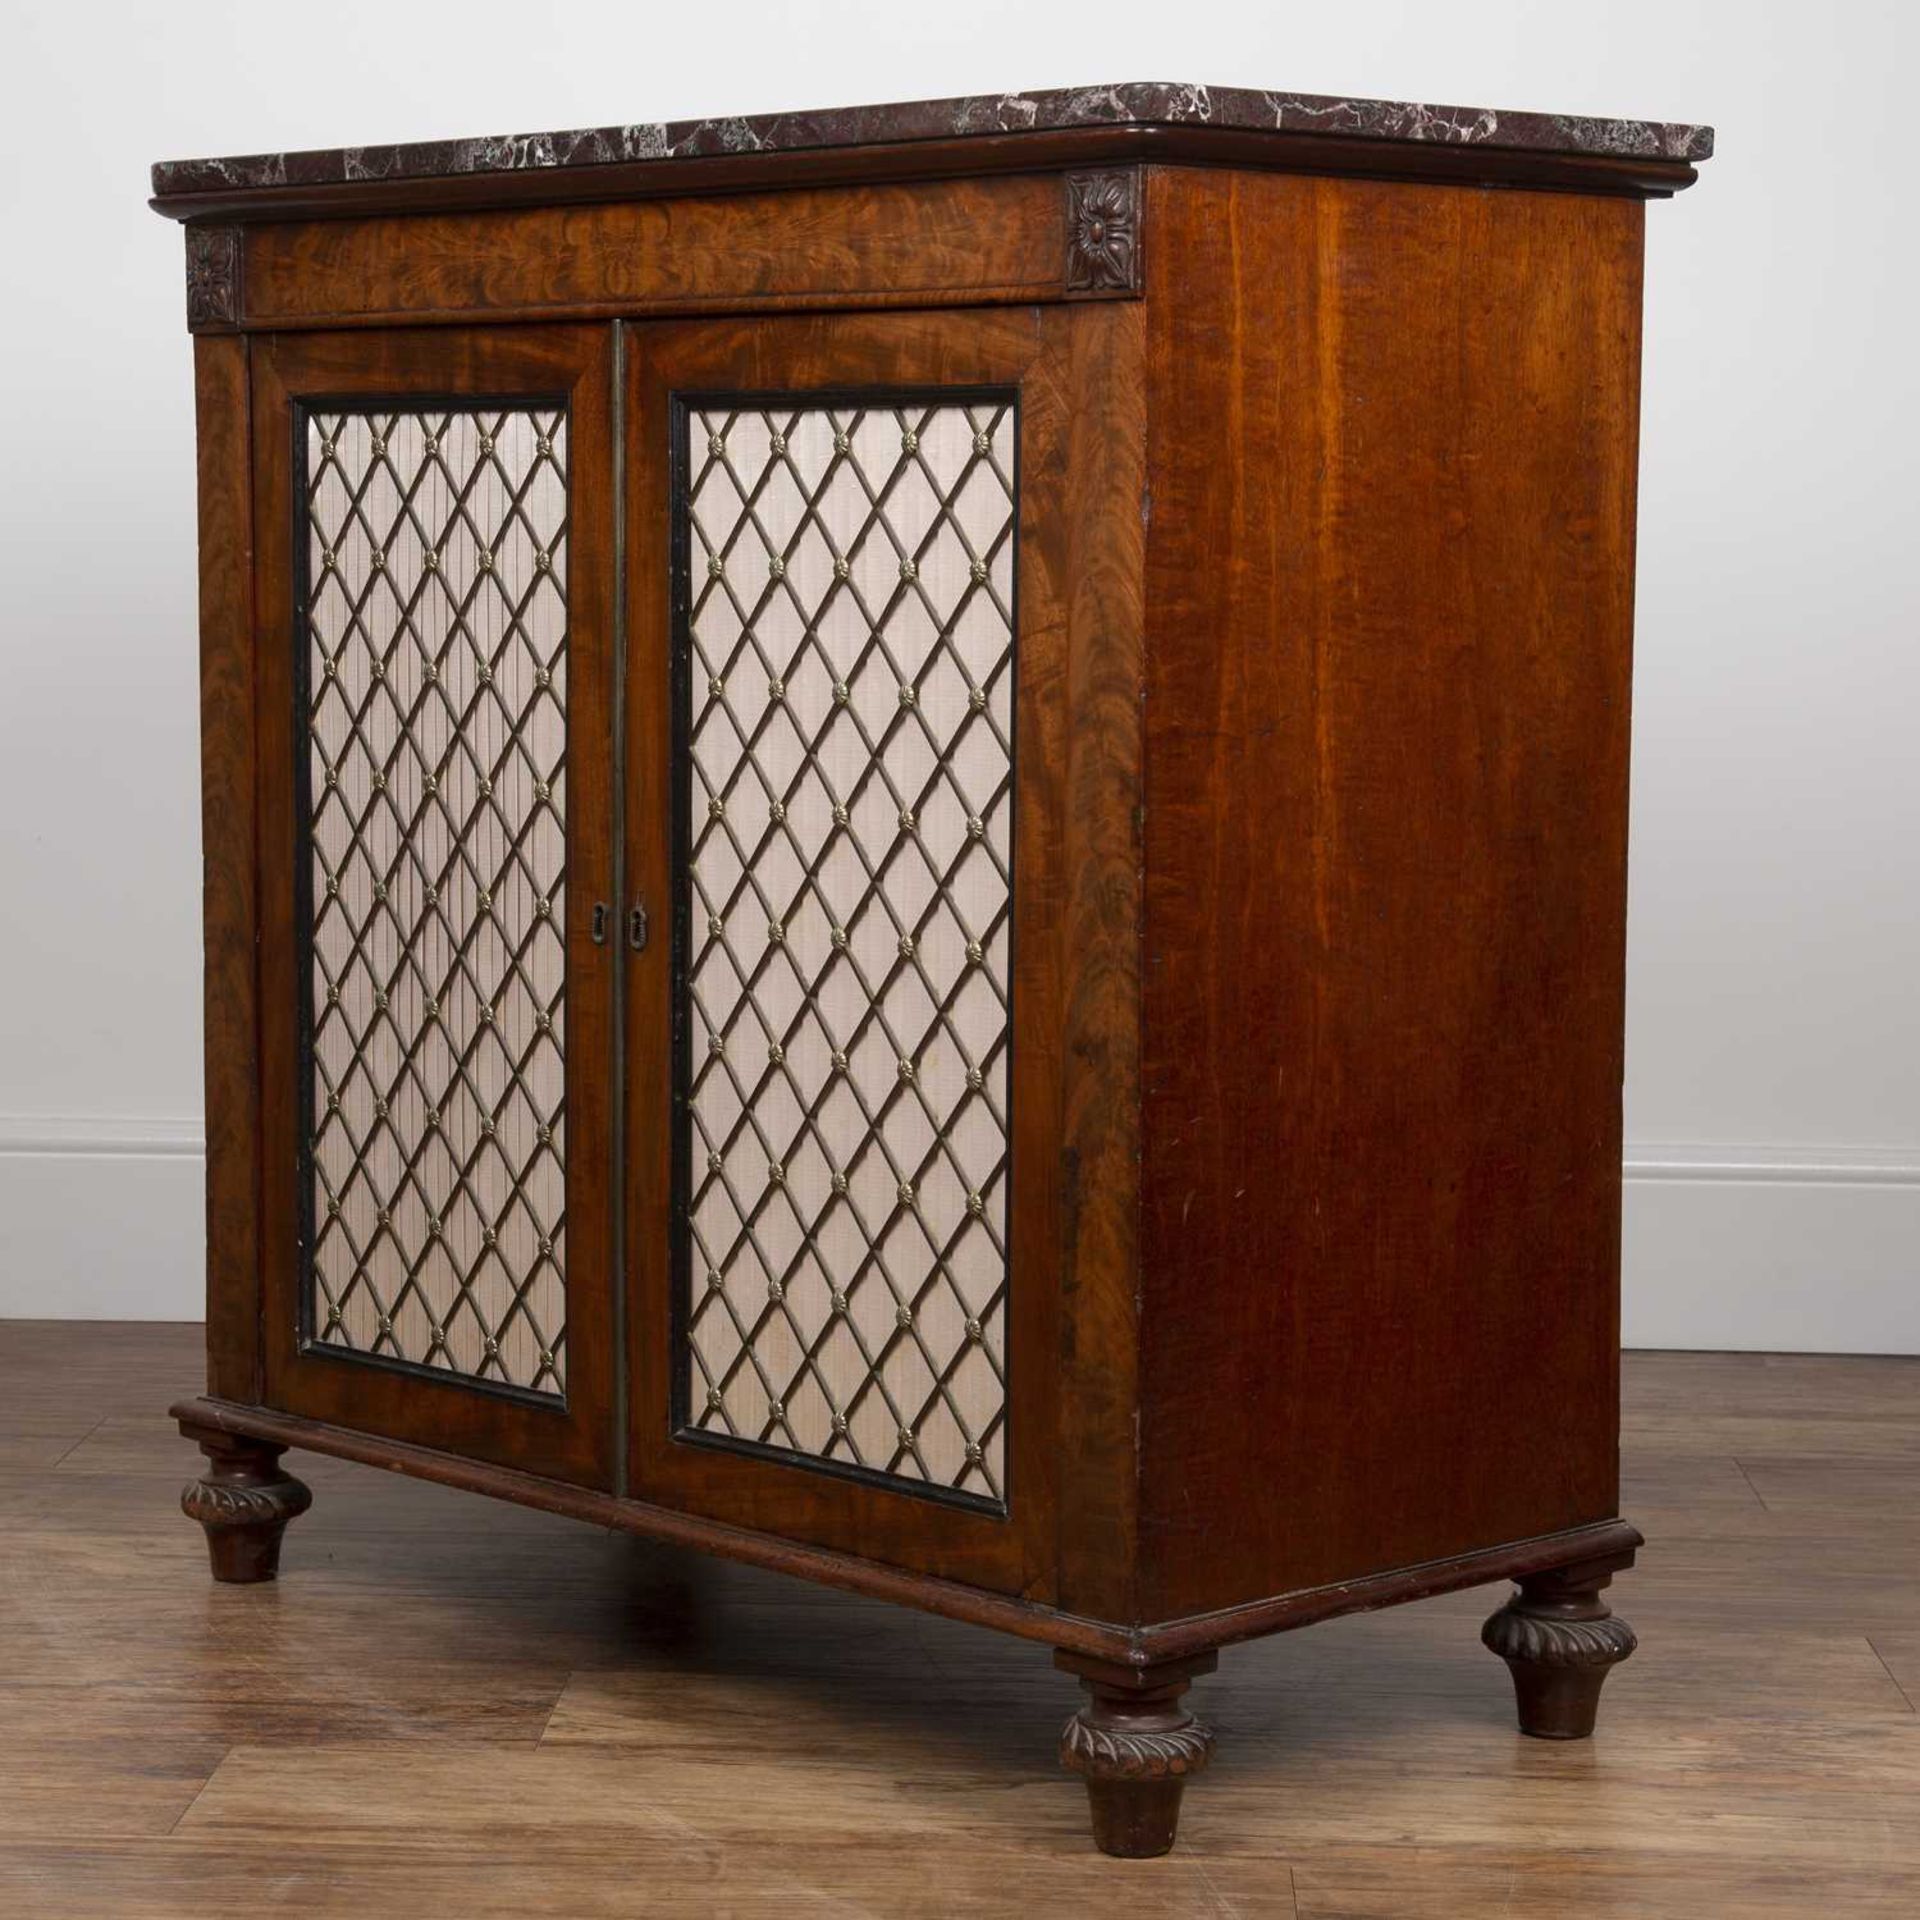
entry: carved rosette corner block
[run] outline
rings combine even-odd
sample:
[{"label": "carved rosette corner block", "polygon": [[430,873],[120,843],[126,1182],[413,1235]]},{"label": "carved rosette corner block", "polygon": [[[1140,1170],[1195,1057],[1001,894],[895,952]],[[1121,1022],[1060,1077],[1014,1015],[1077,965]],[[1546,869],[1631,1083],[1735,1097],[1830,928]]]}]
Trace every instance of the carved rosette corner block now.
[{"label": "carved rosette corner block", "polygon": [[210,1464],[204,1476],[188,1484],[180,1497],[183,1511],[202,1526],[207,1539],[214,1579],[223,1583],[244,1584],[274,1579],[277,1573],[282,1539],[287,1524],[310,1508],[312,1496],[306,1485],[279,1467],[284,1447],[236,1435],[203,1433],[197,1439]]},{"label": "carved rosette corner block", "polygon": [[1561,1740],[1585,1738],[1593,1734],[1601,1688],[1610,1669],[1633,1654],[1638,1640],[1628,1623],[1614,1615],[1599,1594],[1607,1576],[1552,1572],[1525,1577],[1514,1597],[1484,1623],[1482,1643],[1506,1662],[1513,1676],[1521,1731],[1534,1737]]},{"label": "carved rosette corner block", "polygon": [[1091,293],[1138,292],[1142,286],[1141,177],[1137,167],[1065,175],[1067,235],[1066,289],[1070,292]]},{"label": "carved rosette corner block", "polygon": [[1080,1674],[1089,1702],[1068,1720],[1061,1736],[1060,1763],[1086,1781],[1096,1846],[1105,1854],[1128,1858],[1156,1857],[1169,1851],[1174,1843],[1185,1781],[1208,1766],[1214,1748],[1214,1734],[1179,1703],[1194,1673],[1212,1669],[1213,1657],[1157,1671],[1148,1668],[1132,1674],[1056,1654],[1056,1665]]},{"label": "carved rosette corner block", "polygon": [[185,228],[187,317],[190,332],[235,328],[240,320],[241,235],[239,227],[189,225]]}]

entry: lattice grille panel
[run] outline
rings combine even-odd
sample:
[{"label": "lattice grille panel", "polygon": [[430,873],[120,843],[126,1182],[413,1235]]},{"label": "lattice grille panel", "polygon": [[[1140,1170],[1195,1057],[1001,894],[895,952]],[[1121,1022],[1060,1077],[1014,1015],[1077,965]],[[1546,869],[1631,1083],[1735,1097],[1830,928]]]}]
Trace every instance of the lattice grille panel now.
[{"label": "lattice grille panel", "polygon": [[715,405],[688,410],[681,534],[689,597],[683,930],[687,1419],[698,1431],[999,1502],[1005,1491],[1009,984],[1016,414],[1010,396],[953,403]]},{"label": "lattice grille panel", "polygon": [[557,409],[494,406],[316,413],[306,422],[309,952],[310,1339],[322,1346],[554,1396],[565,1388],[565,873],[567,419]]}]

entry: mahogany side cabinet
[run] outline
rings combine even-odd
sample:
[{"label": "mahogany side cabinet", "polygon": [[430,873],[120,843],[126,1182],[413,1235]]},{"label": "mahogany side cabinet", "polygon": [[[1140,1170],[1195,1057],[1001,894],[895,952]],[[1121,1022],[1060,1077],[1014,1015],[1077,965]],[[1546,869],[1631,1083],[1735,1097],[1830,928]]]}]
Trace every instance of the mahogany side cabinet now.
[{"label": "mahogany side cabinet", "polygon": [[1640,1542],[1617,1512],[1618,1275],[1629,687],[1644,202],[1685,188],[1712,147],[1706,128],[1146,85],[501,139],[162,164],[153,205],[184,224],[197,399],[204,794],[209,1291],[207,1393],[172,1410],[208,1463],[184,1495],[222,1581],[268,1580],[308,1493],[281,1456],[307,1448],[658,1537],[1031,1638],[1085,1689],[1061,1742],[1110,1854],[1162,1853],[1213,1741],[1181,1697],[1233,1642],[1478,1583],[1518,1583],[1483,1635],[1512,1671],[1525,1733],[1578,1739],[1634,1637],[1601,1596]]}]

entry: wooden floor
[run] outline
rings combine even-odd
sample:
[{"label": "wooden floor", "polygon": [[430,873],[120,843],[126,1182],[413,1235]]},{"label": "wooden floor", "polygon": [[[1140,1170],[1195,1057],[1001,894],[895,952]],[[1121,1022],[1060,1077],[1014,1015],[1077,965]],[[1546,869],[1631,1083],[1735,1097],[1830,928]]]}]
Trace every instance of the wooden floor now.
[{"label": "wooden floor", "polygon": [[1609,1681],[1596,1742],[1553,1746],[1514,1733],[1506,1677],[1476,1635],[1499,1590],[1459,1595],[1231,1651],[1193,1699],[1221,1736],[1216,1768],[1190,1791],[1180,1849],[1164,1862],[1112,1863],[1090,1851],[1080,1785],[1055,1771],[1054,1741],[1073,1694],[1040,1648],[308,1455],[293,1460],[317,1501],[291,1532],[278,1585],[215,1589],[175,1495],[195,1456],[161,1412],[198,1381],[197,1328],[0,1324],[0,1915],[326,1914],[468,1920],[483,1916],[988,1916],[1515,1917],[1920,1915],[1920,1361],[1663,1355],[1629,1359],[1625,1507],[1653,1543],[1612,1594],[1643,1646]]}]

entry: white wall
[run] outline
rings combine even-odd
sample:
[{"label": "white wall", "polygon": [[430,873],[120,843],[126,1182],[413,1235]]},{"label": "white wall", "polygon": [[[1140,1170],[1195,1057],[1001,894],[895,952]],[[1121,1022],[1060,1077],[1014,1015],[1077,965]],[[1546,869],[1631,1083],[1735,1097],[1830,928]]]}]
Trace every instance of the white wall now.
[{"label": "white wall", "polygon": [[1637,1343],[1920,1351],[1920,599],[1914,150],[1906,98],[1920,60],[1915,11],[1898,4],[1612,0],[1600,9],[1458,0],[1306,8],[1210,0],[989,0],[651,8],[626,0],[177,4],[164,9],[5,0],[8,95],[0,129],[0,1059],[0,1313],[189,1316],[199,1309],[199,1039],[191,418],[179,232],[144,209],[146,164],[159,158],[1157,77],[1715,122],[1722,154],[1684,198],[1650,208],[1630,1002],[1627,1335]]}]

